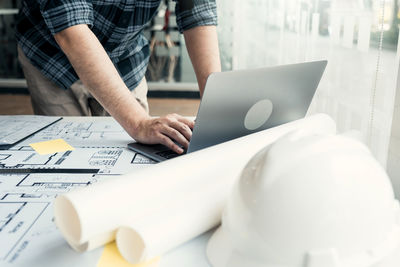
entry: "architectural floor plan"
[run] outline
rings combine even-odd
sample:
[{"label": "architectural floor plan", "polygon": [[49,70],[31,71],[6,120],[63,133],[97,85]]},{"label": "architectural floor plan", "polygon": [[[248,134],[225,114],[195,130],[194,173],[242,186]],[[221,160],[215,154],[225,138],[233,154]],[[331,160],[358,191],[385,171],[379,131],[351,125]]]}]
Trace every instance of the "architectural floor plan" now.
[{"label": "architectural floor plan", "polygon": [[12,145],[36,132],[56,122],[57,121],[61,120],[61,117],[56,117],[34,116],[29,115],[21,116],[3,116],[3,114],[0,118],[1,131],[0,132],[0,149],[8,149]]},{"label": "architectural floor plan", "polygon": [[[0,266],[58,266],[95,266],[102,250],[97,250],[83,254],[79,254],[70,249],[55,226],[53,215],[52,203],[56,196],[78,187],[88,186],[101,180],[112,179],[119,175],[133,171],[138,168],[143,168],[154,162],[127,149],[127,143],[133,141],[112,118],[67,118],[57,122],[7,150],[0,150]],[[31,143],[55,139],[62,138],[75,148],[75,150],[45,155],[38,155],[29,145]]]}]

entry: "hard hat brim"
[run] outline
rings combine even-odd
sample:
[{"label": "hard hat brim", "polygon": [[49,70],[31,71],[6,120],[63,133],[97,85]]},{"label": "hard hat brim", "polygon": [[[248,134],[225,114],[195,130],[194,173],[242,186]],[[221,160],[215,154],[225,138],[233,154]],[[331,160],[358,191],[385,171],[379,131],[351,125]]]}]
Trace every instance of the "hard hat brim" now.
[{"label": "hard hat brim", "polygon": [[220,267],[227,266],[232,256],[233,252],[233,248],[230,241],[228,236],[221,225],[213,234],[208,242],[206,251],[207,257],[210,263],[214,267]]}]

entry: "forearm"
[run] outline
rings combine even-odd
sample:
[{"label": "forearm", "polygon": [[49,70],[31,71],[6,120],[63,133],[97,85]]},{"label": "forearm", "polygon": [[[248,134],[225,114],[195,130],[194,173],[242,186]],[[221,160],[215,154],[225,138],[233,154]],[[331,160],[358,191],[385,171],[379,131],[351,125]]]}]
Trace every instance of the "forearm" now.
[{"label": "forearm", "polygon": [[198,83],[201,97],[203,94],[204,88],[208,77],[212,72],[221,72],[221,67],[218,43],[218,39],[216,30],[216,26],[200,26],[188,30],[184,32],[184,35],[187,48],[190,57],[195,71]]},{"label": "forearm", "polygon": [[61,48],[68,58],[81,80],[91,93],[114,118],[130,133],[137,127],[136,122],[148,116],[140,105],[129,91],[101,44],[91,30],[85,25],[76,25],[56,34],[54,37]]}]

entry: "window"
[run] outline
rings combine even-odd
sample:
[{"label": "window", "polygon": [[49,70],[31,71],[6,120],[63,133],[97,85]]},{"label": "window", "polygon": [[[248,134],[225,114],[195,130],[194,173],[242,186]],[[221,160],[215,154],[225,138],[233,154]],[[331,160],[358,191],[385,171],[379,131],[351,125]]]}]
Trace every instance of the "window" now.
[{"label": "window", "polygon": [[361,131],[363,138],[382,165],[386,166],[390,139],[399,62],[399,0],[249,0],[245,1],[235,0],[219,0],[220,30],[220,40],[224,69],[243,69],[324,59],[328,59],[329,63],[309,110],[309,114],[321,112],[329,114],[336,120],[339,133],[353,129]]}]

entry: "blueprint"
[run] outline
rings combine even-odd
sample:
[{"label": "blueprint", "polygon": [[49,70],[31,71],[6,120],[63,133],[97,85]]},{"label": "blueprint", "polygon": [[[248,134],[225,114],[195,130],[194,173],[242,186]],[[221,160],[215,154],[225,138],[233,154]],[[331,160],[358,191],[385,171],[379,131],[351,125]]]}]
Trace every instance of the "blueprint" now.
[{"label": "blueprint", "polygon": [[[70,249],[54,224],[54,220],[52,203],[56,196],[76,188],[89,186],[99,181],[113,179],[117,176],[148,166],[154,162],[126,148],[128,143],[133,141],[118,124],[111,118],[96,119],[92,118],[64,118],[30,137],[7,150],[0,150],[0,266],[58,266],[96,266],[102,250],[97,250],[83,254],[79,254]],[[38,155],[29,145],[31,143],[55,139],[62,138],[73,146],[76,150],[45,155]],[[25,121],[29,124],[32,117],[23,117]],[[3,134],[3,126],[0,133]]]},{"label": "blueprint", "polygon": [[18,144],[20,146],[29,146],[30,143],[45,141],[61,138],[74,147],[78,146],[80,147],[95,146],[99,147],[108,146],[116,146],[125,148],[129,142],[132,142],[132,139],[115,120],[94,118],[90,121],[81,118],[73,120],[64,117],[64,119],[39,132],[30,138]]},{"label": "blueprint", "polygon": [[8,148],[8,146],[14,144],[23,139],[40,130],[57,121],[61,119],[61,117],[56,117],[34,116],[27,115],[25,116],[0,116],[0,123],[1,127],[0,134],[0,147]]},{"label": "blueprint", "polygon": [[35,170],[34,172],[45,173],[51,172],[62,173],[87,173],[110,174],[123,174],[131,171],[135,169],[146,165],[153,162],[146,158],[125,148],[119,147],[75,147],[75,150],[45,155],[38,155],[32,148],[23,146],[16,150],[6,150],[0,151],[0,173],[19,173],[18,170],[25,170],[29,173]]},{"label": "blueprint", "polygon": [[[7,263],[11,266],[32,266],[51,266],[50,262],[54,263],[60,261],[57,265],[59,266],[65,263],[65,267],[72,262],[67,259],[61,258],[51,260],[52,254],[47,253],[50,251],[56,252],[56,255],[70,255],[71,259],[78,261],[78,254],[72,252],[70,248],[65,244],[61,235],[54,225],[52,201],[58,194],[67,192],[71,189],[90,185],[101,180],[107,179],[105,176],[92,174],[26,174],[24,175],[0,175],[0,266]],[[95,257],[91,266],[95,266],[97,258]],[[107,178],[111,179],[114,177],[110,176]]]}]

